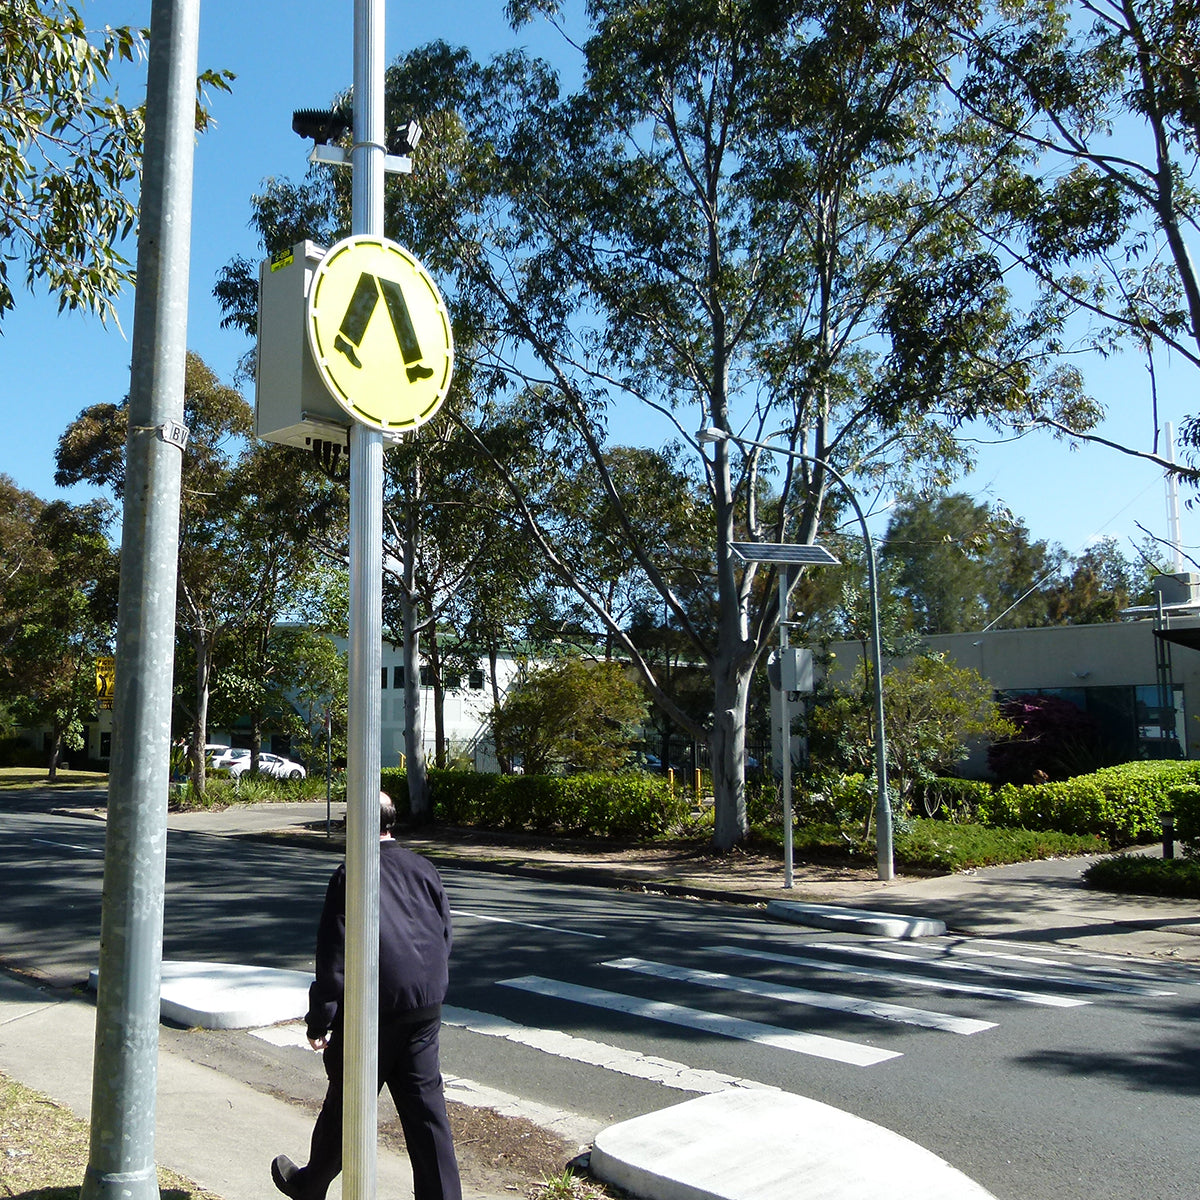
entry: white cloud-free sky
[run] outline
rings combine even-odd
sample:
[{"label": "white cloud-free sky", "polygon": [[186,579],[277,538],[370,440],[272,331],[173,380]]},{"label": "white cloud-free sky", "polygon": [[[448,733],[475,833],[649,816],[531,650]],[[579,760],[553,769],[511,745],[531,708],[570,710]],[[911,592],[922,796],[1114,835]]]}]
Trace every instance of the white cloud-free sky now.
[{"label": "white cloud-free sky", "polygon": [[[216,126],[200,139],[196,148],[188,343],[228,382],[248,344],[240,333],[221,330],[212,288],[218,270],[237,254],[258,254],[248,226],[249,198],[269,176],[303,177],[308,146],[291,132],[291,113],[296,108],[323,107],[352,80],[352,0],[201,0],[200,66],[236,72],[232,93],[211,97]],[[44,295],[17,294],[17,308],[0,325],[0,405],[5,416],[0,442],[0,471],[45,498],[60,494],[53,484],[53,449],[62,430],[86,404],[119,400],[128,392],[132,303],[127,295],[119,305],[123,330],[89,317],[57,314],[56,302]],[[1075,553],[1100,534],[1139,541],[1138,522],[1165,536],[1165,498],[1161,473],[1151,465],[1095,445],[1073,449],[1041,432],[1011,442],[978,445],[979,466],[960,486],[981,498],[1002,502],[1027,522],[1033,536],[1053,540]],[[467,46],[479,57],[521,44],[576,72],[577,53],[556,31],[541,23],[513,33],[504,20],[501,0],[444,0],[436,5],[393,2],[387,4],[386,59],[437,38]],[[1153,440],[1148,377],[1141,362],[1132,357],[1084,362],[1089,387],[1109,406],[1110,416],[1101,432],[1114,440],[1149,450]],[[1196,371],[1160,362],[1160,418],[1177,421],[1200,408]],[[82,6],[90,24],[149,24],[149,0],[95,0]],[[643,412],[612,423],[614,438],[635,441],[646,416]],[[144,92],[144,66],[122,83],[130,102]],[[1195,515],[1183,509],[1184,545],[1200,543]]]}]

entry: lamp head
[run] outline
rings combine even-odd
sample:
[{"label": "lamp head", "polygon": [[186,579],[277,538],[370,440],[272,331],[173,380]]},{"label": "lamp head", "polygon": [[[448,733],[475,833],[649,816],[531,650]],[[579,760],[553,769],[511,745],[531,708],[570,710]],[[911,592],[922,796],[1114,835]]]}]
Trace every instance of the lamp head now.
[{"label": "lamp head", "polygon": [[697,442],[701,444],[714,444],[731,439],[731,435],[726,431],[714,426],[707,426],[699,429],[695,435]]},{"label": "lamp head", "polygon": [[293,112],[292,125],[293,131],[303,138],[312,139],[319,146],[341,137],[352,125],[352,114],[348,109],[337,110],[297,110]]},{"label": "lamp head", "polygon": [[422,128],[417,120],[411,119],[406,125],[393,129],[387,141],[387,150],[389,154],[398,155],[410,155],[416,148],[423,134]]}]

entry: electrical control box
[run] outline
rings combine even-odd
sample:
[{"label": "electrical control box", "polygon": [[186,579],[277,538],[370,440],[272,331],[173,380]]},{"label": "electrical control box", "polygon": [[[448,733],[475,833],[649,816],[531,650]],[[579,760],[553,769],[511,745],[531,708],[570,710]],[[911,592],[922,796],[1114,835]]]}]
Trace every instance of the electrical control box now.
[{"label": "electrical control box", "polygon": [[811,649],[796,647],[789,647],[785,649],[773,651],[768,660],[768,675],[770,684],[773,688],[791,693],[810,693],[814,690],[813,656]]},{"label": "electrical control box", "polygon": [[346,446],[352,418],[334,399],[323,381],[311,356],[306,329],[306,310],[309,286],[326,249],[307,240],[260,265],[256,379],[255,430],[259,439],[319,451],[323,445],[339,448]]}]

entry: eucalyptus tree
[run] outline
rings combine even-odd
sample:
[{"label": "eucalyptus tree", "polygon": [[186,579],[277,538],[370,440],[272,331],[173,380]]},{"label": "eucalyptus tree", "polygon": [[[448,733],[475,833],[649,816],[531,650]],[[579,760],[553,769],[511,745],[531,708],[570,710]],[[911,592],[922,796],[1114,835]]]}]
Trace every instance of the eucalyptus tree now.
[{"label": "eucalyptus tree", "polygon": [[[744,740],[749,681],[779,619],[772,577],[730,551],[734,540],[812,541],[829,506],[830,477],[819,463],[789,457],[775,469],[726,441],[707,455],[692,439],[698,425],[757,440],[778,433],[781,448],[833,463],[841,472],[873,479],[919,472],[943,480],[962,457],[952,431],[962,417],[1046,407],[1074,399],[1078,380],[1044,371],[1036,330],[1012,319],[998,265],[960,210],[1009,152],[977,122],[948,120],[930,51],[954,52],[937,21],[972,9],[958,4],[665,2],[636,4],[593,0],[581,89],[561,101],[545,67],[510,56],[468,75],[458,113],[471,153],[466,200],[449,188],[442,201],[440,247],[452,255],[458,288],[491,332],[496,372],[544,379],[564,420],[545,451],[585,456],[633,560],[712,675],[713,725],[707,732],[665,695],[652,665],[530,506],[512,491],[542,551],[644,676],[653,697],[682,728],[710,739],[716,807],[715,844],[728,848],[745,835]],[[605,424],[618,404],[633,399],[673,422],[679,443],[699,451],[692,460],[711,523],[715,629],[701,630],[635,525],[606,458]],[[770,470],[774,504],[761,505],[761,479]],[[517,18],[555,5],[511,4]]]},{"label": "eucalyptus tree", "polygon": [[[42,283],[59,301],[59,307],[112,315],[114,298],[133,278],[133,267],[119,248],[135,226],[144,124],[142,105],[125,103],[116,84],[124,69],[145,59],[146,31],[127,25],[89,28],[81,5],[54,0],[5,0],[0,38],[0,77],[3,81],[3,103],[0,107],[0,317],[14,306],[14,282],[8,275],[10,264],[22,264],[27,287]],[[198,89],[228,90],[230,73],[207,70],[198,79]],[[197,104],[197,129],[208,124],[207,110]]]},{"label": "eucalyptus tree", "polygon": [[[963,51],[959,69],[945,74],[964,108],[1022,151],[1019,159],[996,176],[976,213],[1009,270],[1026,270],[1039,289],[1036,315],[1051,342],[1065,349],[1093,348],[1105,356],[1125,346],[1144,354],[1148,373],[1147,437],[1140,447],[1116,444],[1088,431],[1096,411],[1028,415],[1062,434],[1090,438],[1170,467],[1160,440],[1158,365],[1164,356],[1200,368],[1200,279],[1188,244],[1195,239],[1200,206],[1195,178],[1200,159],[1200,8],[1191,0],[996,0],[980,25],[944,27]],[[1200,445],[1200,424],[1191,417],[1183,432],[1193,451]]]},{"label": "eucalyptus tree", "polygon": [[0,526],[6,534],[5,571],[0,583],[3,615],[0,619],[0,698],[18,723],[33,727],[46,726],[49,732],[48,775],[53,782],[63,751],[84,748],[84,723],[91,718],[96,706],[95,659],[111,653],[116,613],[116,557],[106,535],[114,513],[103,499],[76,506],[63,501],[44,503],[0,475]]},{"label": "eucalyptus tree", "polygon": [[[193,670],[193,687],[176,689],[190,726],[192,777],[199,792],[204,790],[204,757],[209,703],[220,655],[234,634],[262,645],[275,621],[297,601],[311,551],[312,534],[328,519],[325,482],[314,472],[305,476],[302,456],[250,445],[252,413],[237,390],[222,384],[198,356],[189,353],[185,377],[185,419],[190,434],[184,459],[181,507],[177,628],[186,634],[177,665]],[[121,496],[125,475],[124,452],[128,402],[94,404],[83,410],[58,440],[56,481],[61,487],[85,480]]]},{"label": "eucalyptus tree", "polygon": [[[781,448],[812,456],[876,487],[914,475],[942,483],[965,458],[952,433],[961,418],[1016,410],[1057,415],[1078,400],[1078,377],[1043,368],[1039,327],[1012,319],[999,265],[964,213],[965,203],[1015,151],[984,123],[946,113],[942,69],[958,46],[943,27],[976,11],[968,0],[903,1],[590,0],[580,88],[564,97],[553,69],[514,51],[483,65],[440,43],[414,52],[388,71],[389,120],[417,116],[427,131],[411,178],[393,185],[386,232],[414,247],[445,287],[460,351],[472,365],[471,408],[452,413],[502,485],[534,548],[620,654],[637,666],[654,701],[681,729],[710,741],[716,806],[715,843],[727,849],[745,836],[744,739],[750,679],[779,619],[773,573],[732,555],[734,540],[811,541],[839,500],[822,465],[791,457],[776,466],[725,441],[708,453],[693,438],[698,425],[753,439],[778,434]],[[673,432],[692,494],[703,495],[712,621],[700,621],[673,577],[668,546],[637,518],[615,469],[607,429],[617,415],[639,405]],[[674,703],[609,589],[577,556],[578,536],[545,499],[562,462],[590,470],[596,498],[588,518],[620,542],[631,585],[655,596],[712,679],[712,729]],[[520,471],[505,464],[488,432],[505,427],[513,402],[537,409]],[[230,313],[250,311],[252,298],[233,270],[224,281]],[[552,0],[509,4],[517,22],[557,9]],[[343,186],[325,178],[289,207],[290,214]],[[340,229],[344,208],[325,209],[324,221]]]}]

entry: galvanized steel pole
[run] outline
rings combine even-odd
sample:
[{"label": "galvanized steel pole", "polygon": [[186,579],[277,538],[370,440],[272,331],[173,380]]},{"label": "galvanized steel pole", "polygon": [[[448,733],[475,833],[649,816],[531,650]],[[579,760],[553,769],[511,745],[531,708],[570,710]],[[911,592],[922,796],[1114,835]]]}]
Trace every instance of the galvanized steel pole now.
[{"label": "galvanized steel pole", "polygon": [[[378,1020],[379,904],[380,677],[382,626],[382,550],[383,434],[355,420],[350,429],[350,594],[346,863],[347,867],[343,1164],[345,1200],[374,1200],[376,1179]],[[354,36],[352,187],[352,234],[383,235],[384,129],[384,0],[354,0]]]},{"label": "galvanized steel pole", "polygon": [[140,208],[120,572],[111,768],[108,797],[89,1159],[81,1191],[82,1200],[148,1200],[159,1195],[154,1147],[167,811],[183,426],[199,0],[155,0],[152,7],[146,107],[146,130]]},{"label": "galvanized steel pole", "polygon": [[783,678],[784,658],[789,647],[787,622],[789,579],[787,566],[780,563],[779,572],[780,671],[781,745],[781,783],[783,803],[783,831],[784,887],[789,890],[794,887],[793,838],[793,808],[790,735],[791,725],[790,702]]}]

